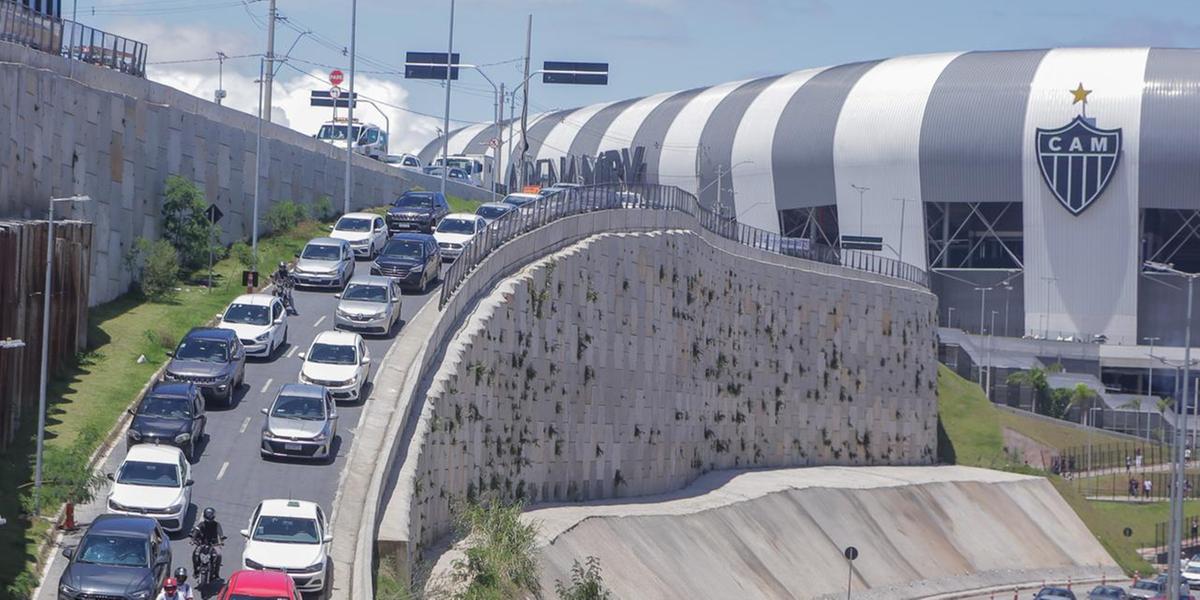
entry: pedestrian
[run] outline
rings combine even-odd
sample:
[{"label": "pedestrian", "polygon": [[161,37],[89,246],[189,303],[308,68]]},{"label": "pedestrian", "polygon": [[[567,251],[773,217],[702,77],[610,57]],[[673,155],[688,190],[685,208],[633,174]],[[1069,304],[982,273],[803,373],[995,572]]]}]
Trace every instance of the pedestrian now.
[{"label": "pedestrian", "polygon": [[1195,540],[1200,534],[1200,519],[1194,516],[1191,521],[1191,539]]},{"label": "pedestrian", "polygon": [[1140,447],[1135,450],[1135,467],[1139,469],[1143,468],[1143,455],[1142,450]]},{"label": "pedestrian", "polygon": [[1185,480],[1184,487],[1184,498],[1190,498],[1192,491],[1192,484],[1190,480]]},{"label": "pedestrian", "polygon": [[1131,498],[1136,498],[1138,495],[1138,485],[1137,480],[1131,477],[1128,482],[1128,493]]},{"label": "pedestrian", "polygon": [[1125,464],[1127,472],[1128,473],[1131,471],[1132,467],[1132,458],[1127,454],[1125,458]]},{"label": "pedestrian", "polygon": [[1191,448],[1187,447],[1184,452],[1185,456],[1185,463],[1189,463],[1191,459]]},{"label": "pedestrian", "polygon": [[1153,484],[1151,479],[1146,478],[1143,484],[1143,488],[1144,498],[1150,498],[1152,491]]}]

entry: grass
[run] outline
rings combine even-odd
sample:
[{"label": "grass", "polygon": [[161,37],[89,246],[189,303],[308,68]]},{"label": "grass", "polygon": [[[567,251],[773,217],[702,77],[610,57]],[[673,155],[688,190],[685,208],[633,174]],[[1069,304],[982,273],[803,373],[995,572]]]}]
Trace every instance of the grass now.
[{"label": "grass", "polygon": [[[54,453],[78,454],[82,461],[98,447],[103,438],[165,359],[165,352],[192,327],[204,324],[245,289],[240,285],[242,265],[229,258],[215,265],[217,280],[211,292],[201,285],[180,284],[175,298],[168,302],[150,302],[136,294],[128,294],[89,311],[89,349],[53,378],[48,388],[46,447],[47,464]],[[0,513],[10,522],[0,532],[0,598],[25,598],[31,590],[28,585],[36,582],[37,548],[51,530],[44,520],[19,519],[20,501],[14,490],[31,480],[36,419],[26,419],[18,438],[0,457]],[[269,272],[269,266],[291,258],[308,239],[326,234],[321,223],[307,221],[288,233],[259,240],[260,271]],[[62,501],[47,495],[43,504],[43,516],[53,515]]]},{"label": "grass", "polygon": [[[1006,411],[996,410],[1000,426],[1018,431],[1045,446],[1059,450],[1084,447],[1088,444],[1089,435],[1086,430],[1011,413]],[[1135,445],[1148,446],[1157,445],[1152,443],[1137,443],[1126,437],[1114,435],[1094,430],[1091,435],[1091,443],[1095,445],[1111,444],[1116,445],[1127,445],[1131,448]]]},{"label": "grass", "polygon": [[[477,208],[485,202],[470,200],[460,197],[451,195],[447,195],[447,200],[451,213],[474,213]],[[376,207],[368,209],[364,209],[364,212],[369,212],[381,215],[386,215],[388,209],[387,205],[382,207]]]},{"label": "grass", "polygon": [[[1094,503],[1088,501],[1068,482],[1056,476],[1032,470],[1007,452],[1003,443],[1003,428],[1008,427],[1053,447],[1061,446],[1046,442],[1055,440],[1055,436],[1068,436],[1074,432],[1073,428],[1004,412],[992,405],[977,385],[960,377],[944,365],[939,365],[938,389],[940,418],[950,441],[958,464],[1045,475],[1122,569],[1131,574],[1135,569],[1143,574],[1155,571],[1138,553],[1136,543],[1122,535],[1125,523],[1134,521],[1142,506],[1114,503],[1101,509]],[[1145,527],[1138,525],[1135,534]],[[1149,536],[1153,537],[1153,525]]]},{"label": "grass", "polygon": [[[1087,503],[1105,520],[1111,522],[1117,529],[1132,528],[1133,534],[1129,541],[1137,547],[1152,547],[1155,543],[1155,525],[1169,520],[1169,503],[1164,501],[1141,504],[1133,504],[1117,502],[1104,502],[1100,501]],[[1185,518],[1200,517],[1200,503],[1186,502],[1184,506]],[[1190,536],[1190,532],[1185,532],[1185,537]]]}]

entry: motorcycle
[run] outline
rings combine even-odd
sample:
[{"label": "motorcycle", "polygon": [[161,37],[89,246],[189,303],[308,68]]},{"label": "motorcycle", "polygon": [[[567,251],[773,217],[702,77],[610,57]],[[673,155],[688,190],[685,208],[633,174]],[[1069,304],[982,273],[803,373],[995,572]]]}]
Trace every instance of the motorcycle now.
[{"label": "motorcycle", "polygon": [[191,541],[196,548],[193,553],[193,573],[198,587],[206,587],[209,583],[219,579],[219,558],[214,545],[202,542],[194,536]]},{"label": "motorcycle", "polygon": [[272,275],[273,293],[276,297],[280,298],[289,314],[296,314],[293,297],[294,281],[290,274],[282,277],[277,273]]}]

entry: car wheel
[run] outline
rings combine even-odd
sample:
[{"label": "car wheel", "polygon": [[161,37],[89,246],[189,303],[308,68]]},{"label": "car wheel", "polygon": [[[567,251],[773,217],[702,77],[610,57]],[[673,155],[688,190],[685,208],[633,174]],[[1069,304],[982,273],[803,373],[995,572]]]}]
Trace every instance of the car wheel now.
[{"label": "car wheel", "polygon": [[196,462],[197,455],[196,454],[196,443],[194,437],[189,443],[186,454],[186,457],[188,461],[193,463]]}]

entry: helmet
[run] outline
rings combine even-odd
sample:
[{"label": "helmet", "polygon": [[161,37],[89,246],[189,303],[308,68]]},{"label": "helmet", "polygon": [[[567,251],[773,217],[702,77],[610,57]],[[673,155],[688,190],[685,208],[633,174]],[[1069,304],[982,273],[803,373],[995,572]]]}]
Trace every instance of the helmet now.
[{"label": "helmet", "polygon": [[206,521],[213,521],[215,518],[215,510],[210,507],[206,507],[203,512],[203,519]]},{"label": "helmet", "polygon": [[279,270],[286,270],[287,268],[287,263],[283,261],[281,261],[278,265]]},{"label": "helmet", "polygon": [[188,576],[186,568],[180,567],[176,569],[174,574],[176,579],[180,582],[184,582]]},{"label": "helmet", "polygon": [[177,581],[173,578],[167,578],[164,582],[163,587],[164,591],[170,593],[174,593],[178,586]]}]

